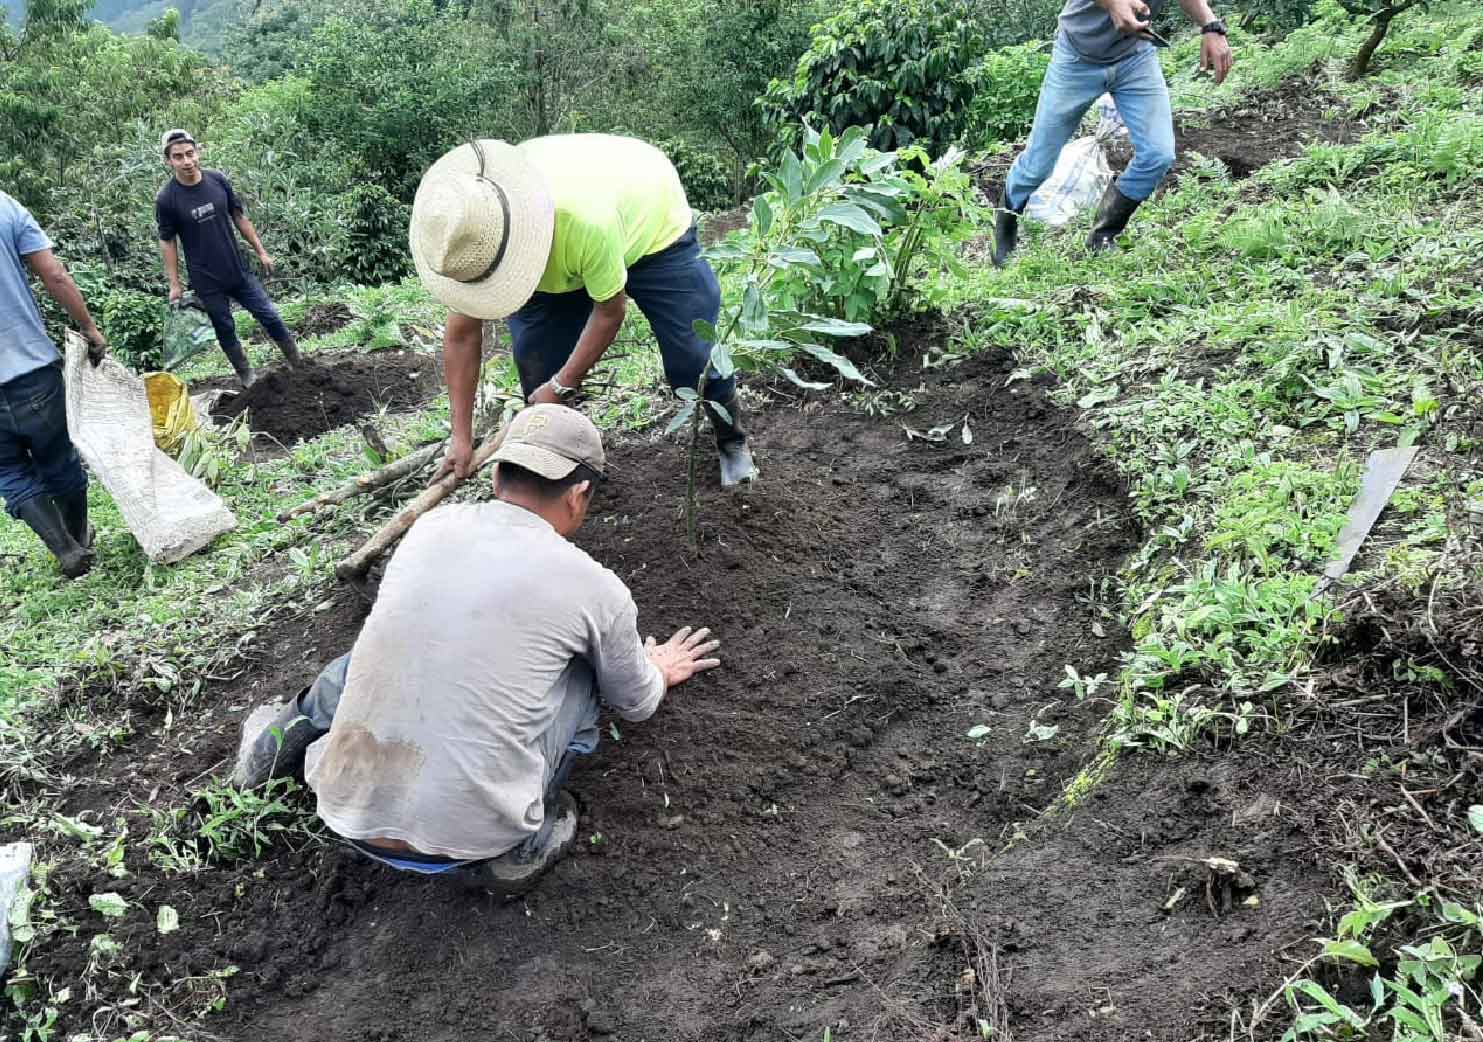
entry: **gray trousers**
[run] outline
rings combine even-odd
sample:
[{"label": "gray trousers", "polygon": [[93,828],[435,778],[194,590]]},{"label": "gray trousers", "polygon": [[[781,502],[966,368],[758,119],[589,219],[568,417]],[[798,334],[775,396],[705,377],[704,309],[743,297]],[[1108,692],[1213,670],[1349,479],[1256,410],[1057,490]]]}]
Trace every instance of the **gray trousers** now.
[{"label": "gray trousers", "polygon": [[[548,809],[566,783],[577,756],[593,752],[599,743],[599,702],[595,677],[589,664],[581,657],[573,659],[552,688],[560,693],[559,709],[550,727],[541,735],[538,743],[545,763],[543,790]],[[320,732],[330,731],[347,678],[350,654],[346,653],[328,664],[298,700],[298,708]]]}]

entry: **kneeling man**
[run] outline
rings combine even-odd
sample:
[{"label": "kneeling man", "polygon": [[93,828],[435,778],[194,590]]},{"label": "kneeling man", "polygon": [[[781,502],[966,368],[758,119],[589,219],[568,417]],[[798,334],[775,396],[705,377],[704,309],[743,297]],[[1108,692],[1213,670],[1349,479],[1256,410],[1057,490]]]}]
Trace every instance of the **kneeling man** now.
[{"label": "kneeling man", "polygon": [[587,418],[563,405],[528,406],[511,424],[496,457],[495,502],[441,506],[416,522],[388,564],[375,605],[350,653],[335,661],[270,723],[245,736],[234,781],[246,788],[304,767],[307,784],[317,794],[319,815],[329,828],[364,853],[398,868],[427,873],[460,871],[497,895],[524,893],[569,847],[576,833],[576,807],[563,788],[576,756],[595,749],[600,696],[623,720],[642,721],[654,713],[668,689],[719,663],[708,630],[681,629],[665,645],[639,639],[634,599],[622,580],[569,541],[587,515],[595,486],[604,480],[605,456],[599,433]]}]

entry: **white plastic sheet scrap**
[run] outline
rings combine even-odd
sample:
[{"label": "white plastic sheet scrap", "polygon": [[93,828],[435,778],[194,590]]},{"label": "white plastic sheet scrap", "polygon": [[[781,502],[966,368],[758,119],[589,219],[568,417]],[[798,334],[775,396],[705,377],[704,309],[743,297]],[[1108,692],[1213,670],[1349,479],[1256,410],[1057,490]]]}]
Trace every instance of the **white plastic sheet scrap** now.
[{"label": "white plastic sheet scrap", "polygon": [[155,446],[147,397],[142,380],[109,356],[94,368],[87,360],[85,340],[69,330],[67,337],[65,376],[69,435],[92,473],[104,484],[148,558],[157,563],[171,563],[190,555],[237,525],[235,516],[218,496]]},{"label": "white plastic sheet scrap", "polygon": [[1062,149],[1051,176],[1031,197],[1026,208],[1026,215],[1054,226],[1064,225],[1080,212],[1097,206],[1113,177],[1105,148],[1118,139],[1128,137],[1128,131],[1110,95],[1104,94],[1097,103],[1098,122],[1094,133],[1071,141]]}]

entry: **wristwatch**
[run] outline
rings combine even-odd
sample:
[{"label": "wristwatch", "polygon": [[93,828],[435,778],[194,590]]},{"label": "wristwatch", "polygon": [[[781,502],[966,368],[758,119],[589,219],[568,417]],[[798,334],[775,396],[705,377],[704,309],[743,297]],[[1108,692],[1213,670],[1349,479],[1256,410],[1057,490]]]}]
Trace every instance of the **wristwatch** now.
[{"label": "wristwatch", "polygon": [[1224,36],[1228,34],[1227,28],[1223,21],[1219,19],[1215,19],[1201,27],[1201,32],[1217,34]]},{"label": "wristwatch", "polygon": [[561,384],[557,375],[553,374],[549,381],[552,390],[558,398],[565,399],[575,395],[578,389],[576,386],[568,387]]}]

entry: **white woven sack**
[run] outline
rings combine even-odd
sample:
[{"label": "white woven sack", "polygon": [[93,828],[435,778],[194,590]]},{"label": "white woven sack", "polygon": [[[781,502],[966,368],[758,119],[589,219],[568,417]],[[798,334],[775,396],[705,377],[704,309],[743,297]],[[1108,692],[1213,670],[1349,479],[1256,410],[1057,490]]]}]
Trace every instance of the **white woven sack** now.
[{"label": "white woven sack", "polygon": [[68,433],[93,475],[99,478],[116,503],[126,524],[152,562],[171,563],[190,555],[236,525],[236,518],[220,498],[155,446],[148,399],[142,380],[109,356],[95,367],[87,361],[85,340],[70,330],[67,335],[65,374]]},{"label": "white woven sack", "polygon": [[1032,194],[1025,211],[1026,215],[1054,226],[1063,225],[1081,211],[1098,204],[1113,176],[1105,151],[1094,135],[1073,140],[1062,149],[1051,177]]}]

